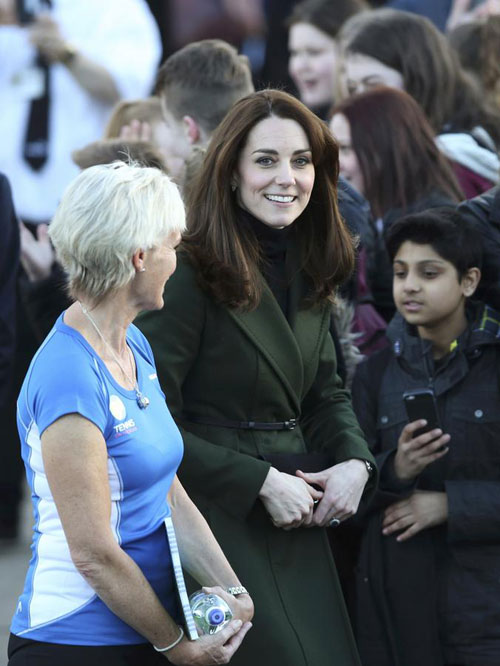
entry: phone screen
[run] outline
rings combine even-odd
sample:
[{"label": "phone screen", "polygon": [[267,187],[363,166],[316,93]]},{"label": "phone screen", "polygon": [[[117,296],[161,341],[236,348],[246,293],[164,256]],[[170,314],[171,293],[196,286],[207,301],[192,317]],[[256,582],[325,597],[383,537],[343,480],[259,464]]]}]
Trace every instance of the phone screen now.
[{"label": "phone screen", "polygon": [[423,418],[427,421],[427,425],[414,433],[414,437],[440,427],[440,421],[435,398],[433,390],[429,388],[425,389],[418,389],[405,392],[403,396],[409,423]]}]

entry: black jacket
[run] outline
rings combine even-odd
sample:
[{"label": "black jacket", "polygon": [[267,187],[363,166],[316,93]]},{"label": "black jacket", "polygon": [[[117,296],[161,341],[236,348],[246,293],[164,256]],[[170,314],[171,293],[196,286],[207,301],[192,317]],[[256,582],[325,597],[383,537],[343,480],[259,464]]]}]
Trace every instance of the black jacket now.
[{"label": "black jacket", "polygon": [[0,249],[0,409],[6,404],[11,387],[16,341],[16,288],[19,258],[19,231],[17,218],[13,206],[11,191],[8,180],[4,175],[0,173],[0,230],[1,234]]},{"label": "black jacket", "polygon": [[67,279],[65,273],[58,263],[54,262],[51,273],[47,278],[31,282],[24,273],[20,277],[20,293],[27,317],[38,342],[42,342],[50,331],[61,312],[69,307],[73,303],[67,292]]},{"label": "black jacket", "polygon": [[495,308],[500,309],[500,186],[496,186],[485,193],[472,199],[464,201],[459,205],[457,210],[472,224],[481,232],[483,239],[483,254],[482,279],[477,293],[481,300],[491,303]]},{"label": "black jacket", "polygon": [[[387,332],[393,347],[376,354],[358,367],[353,386],[353,402],[357,415],[380,469],[380,488],[367,516],[362,539],[357,575],[357,635],[362,662],[370,666],[442,666],[445,662],[479,666],[500,665],[500,314],[478,303],[472,310],[471,322],[454,349],[435,370],[429,346],[413,334],[400,315],[396,315]],[[399,485],[390,473],[399,435],[407,420],[402,395],[406,389],[427,387],[431,375],[444,432],[451,434],[450,450],[443,458],[427,468],[411,487]],[[448,521],[445,525],[425,530],[403,543],[381,534],[383,509],[416,489],[446,491],[449,507]]]}]

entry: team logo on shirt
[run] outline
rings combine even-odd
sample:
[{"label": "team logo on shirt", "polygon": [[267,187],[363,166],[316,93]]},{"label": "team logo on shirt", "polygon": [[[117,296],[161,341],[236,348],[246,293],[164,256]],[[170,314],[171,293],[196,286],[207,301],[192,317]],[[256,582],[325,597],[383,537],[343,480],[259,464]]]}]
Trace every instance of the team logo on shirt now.
[{"label": "team logo on shirt", "polygon": [[124,404],[120,398],[116,395],[112,394],[109,399],[109,408],[111,413],[117,420],[122,421],[126,416],[126,409]]},{"label": "team logo on shirt", "polygon": [[136,431],[137,427],[134,419],[130,418],[126,420],[126,408],[122,400],[117,395],[111,394],[109,401],[109,409],[114,418],[121,422],[116,425],[113,428],[115,432],[115,437],[119,437],[130,434]]}]

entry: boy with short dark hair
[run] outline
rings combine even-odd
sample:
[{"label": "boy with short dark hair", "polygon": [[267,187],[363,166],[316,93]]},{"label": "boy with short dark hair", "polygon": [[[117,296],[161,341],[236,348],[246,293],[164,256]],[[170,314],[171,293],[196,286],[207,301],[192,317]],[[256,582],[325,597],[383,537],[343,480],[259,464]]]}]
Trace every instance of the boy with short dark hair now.
[{"label": "boy with short dark hair", "polygon": [[[479,284],[482,255],[480,234],[452,209],[436,209],[405,217],[390,228],[386,241],[394,269],[393,293],[398,312],[387,329],[390,346],[359,365],[353,386],[354,408],[380,468],[380,488],[367,519],[359,556],[356,605],[358,641],[362,661],[373,666],[486,666],[500,663],[500,389],[500,314],[483,303],[470,301]],[[421,419],[408,424],[402,393],[418,389],[433,390],[441,427],[419,435],[426,424]]]}]

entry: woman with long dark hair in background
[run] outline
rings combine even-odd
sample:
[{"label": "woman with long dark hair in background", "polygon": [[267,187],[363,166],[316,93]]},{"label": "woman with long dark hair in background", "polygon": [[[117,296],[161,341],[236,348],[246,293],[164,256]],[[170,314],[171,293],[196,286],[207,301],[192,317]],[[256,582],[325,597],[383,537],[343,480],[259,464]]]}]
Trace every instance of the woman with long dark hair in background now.
[{"label": "woman with long dark hair in background", "polygon": [[389,9],[379,9],[352,17],[344,25],[339,36],[342,53],[340,81],[344,96],[349,96],[383,85],[405,90],[416,100],[423,110],[437,138],[438,147],[451,161],[462,189],[468,198],[487,190],[497,182],[500,164],[497,153],[500,143],[500,113],[488,103],[475,83],[460,66],[457,56],[446,39],[428,19],[411,13]]},{"label": "woman with long dark hair in background", "polygon": [[301,101],[314,111],[321,117],[325,117],[334,102],[336,85],[335,73],[338,67],[339,47],[337,36],[343,24],[347,19],[361,11],[368,9],[368,4],[363,0],[305,0],[296,4],[287,22],[289,29],[289,73],[298,91]]},{"label": "woman with long dark hair in background", "polygon": [[383,241],[383,236],[388,227],[395,221],[406,214],[437,206],[456,205],[463,197],[449,162],[440,152],[435,142],[432,129],[418,104],[406,92],[385,87],[348,98],[334,108],[330,121],[330,127],[339,144],[340,174],[364,195],[370,204],[377,225],[380,241],[374,256],[369,258],[369,275],[376,306],[386,319],[390,319],[394,311],[392,295],[392,270]]}]

